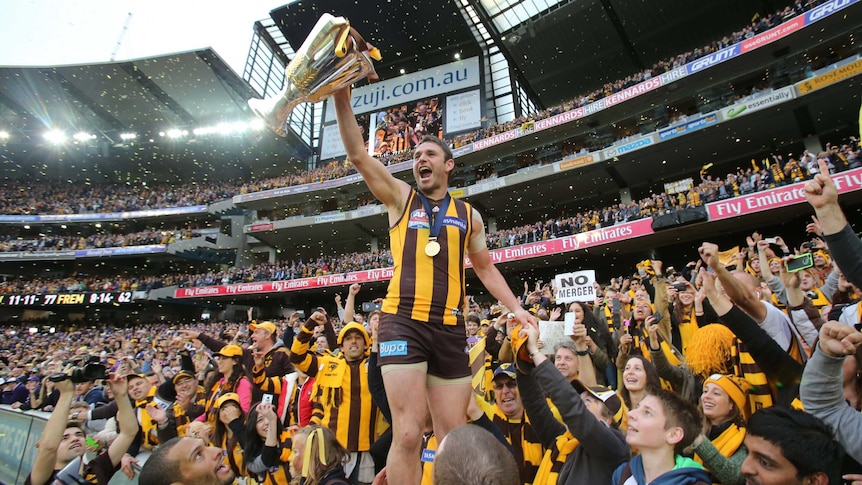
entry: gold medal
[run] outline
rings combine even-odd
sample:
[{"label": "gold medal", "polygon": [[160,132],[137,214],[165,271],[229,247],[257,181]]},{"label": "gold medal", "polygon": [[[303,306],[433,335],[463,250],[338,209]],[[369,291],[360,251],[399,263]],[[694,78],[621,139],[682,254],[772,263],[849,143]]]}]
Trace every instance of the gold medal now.
[{"label": "gold medal", "polygon": [[435,240],[429,240],[425,248],[425,252],[427,256],[432,257],[436,256],[440,251],[441,247],[439,243]]}]

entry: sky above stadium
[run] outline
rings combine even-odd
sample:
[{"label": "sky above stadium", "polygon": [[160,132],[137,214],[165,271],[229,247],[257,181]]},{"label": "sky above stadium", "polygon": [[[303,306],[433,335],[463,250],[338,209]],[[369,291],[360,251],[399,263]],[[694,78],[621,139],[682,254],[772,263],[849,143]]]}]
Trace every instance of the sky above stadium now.
[{"label": "sky above stadium", "polygon": [[[227,62],[236,73],[241,75],[249,49],[254,21],[267,18],[270,10],[290,2],[286,0],[208,0],[0,0],[0,66],[40,66],[108,62],[116,50],[115,60],[126,60],[211,47]],[[128,28],[123,32],[130,13]]]}]

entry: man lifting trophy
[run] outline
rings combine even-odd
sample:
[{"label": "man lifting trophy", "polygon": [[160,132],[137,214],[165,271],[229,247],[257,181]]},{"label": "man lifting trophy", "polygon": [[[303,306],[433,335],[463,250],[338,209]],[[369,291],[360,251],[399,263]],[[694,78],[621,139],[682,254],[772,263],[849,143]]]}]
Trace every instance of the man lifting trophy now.
[{"label": "man lifting trophy", "polygon": [[377,78],[371,59],[381,60],[379,51],[367,44],[364,40],[349,24],[346,18],[323,14],[286,68],[284,86],[283,90],[276,96],[268,99],[250,99],[248,103],[253,112],[260,117],[280,136],[286,136],[285,125],[290,111],[296,106],[304,102],[318,103],[340,89],[367,77]]}]

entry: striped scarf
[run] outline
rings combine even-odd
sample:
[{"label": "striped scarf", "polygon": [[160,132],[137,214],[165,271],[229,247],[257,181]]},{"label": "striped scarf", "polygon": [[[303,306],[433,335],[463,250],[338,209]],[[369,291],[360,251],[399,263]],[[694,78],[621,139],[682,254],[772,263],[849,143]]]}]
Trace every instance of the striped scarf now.
[{"label": "striped scarf", "polygon": [[557,437],[552,447],[546,451],[532,485],[547,485],[556,484],[558,480],[560,472],[568,456],[576,449],[579,444],[579,440],[572,435],[569,431]]}]

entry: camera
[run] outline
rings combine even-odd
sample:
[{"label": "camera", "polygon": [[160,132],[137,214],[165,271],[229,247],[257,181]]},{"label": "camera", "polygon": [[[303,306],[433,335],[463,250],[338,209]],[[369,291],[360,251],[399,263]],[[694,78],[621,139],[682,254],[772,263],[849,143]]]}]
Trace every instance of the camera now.
[{"label": "camera", "polygon": [[83,366],[74,368],[68,373],[60,373],[49,375],[49,380],[53,382],[60,382],[69,378],[74,383],[82,383],[90,381],[105,379],[109,378],[106,367],[100,362],[99,356],[91,356],[87,358],[86,362]]},{"label": "camera", "polygon": [[675,289],[680,292],[686,291],[688,289],[688,285],[686,283],[682,282],[677,282],[670,285]]},{"label": "camera", "polygon": [[376,311],[381,309],[382,307],[382,303],[368,302],[363,302],[361,308],[362,308],[362,312],[366,313]]}]

